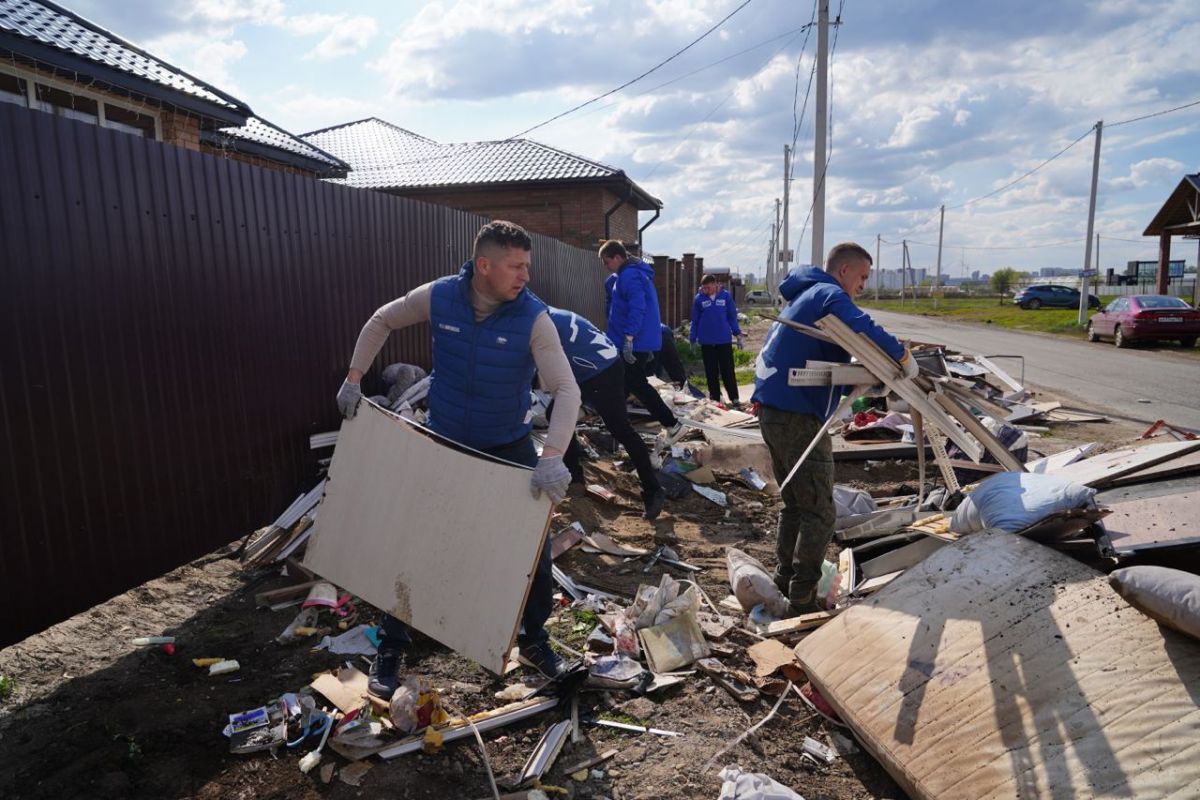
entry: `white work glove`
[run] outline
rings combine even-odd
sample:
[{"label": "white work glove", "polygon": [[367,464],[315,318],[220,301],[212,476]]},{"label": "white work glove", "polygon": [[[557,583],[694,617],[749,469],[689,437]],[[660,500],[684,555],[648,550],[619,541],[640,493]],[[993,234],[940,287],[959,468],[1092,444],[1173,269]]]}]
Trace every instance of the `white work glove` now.
[{"label": "white work glove", "polygon": [[738,350],[744,350],[744,341],[743,336],[739,334],[736,337],[736,344]]},{"label": "white work glove", "polygon": [[360,401],[362,397],[360,386],[348,381],[344,381],[337,394],[336,399],[337,405],[340,412],[345,419],[353,419],[355,415]]},{"label": "white work glove", "polygon": [[633,351],[633,337],[625,337],[622,353],[622,357],[625,362],[631,365],[635,364],[637,360]]},{"label": "white work glove", "polygon": [[537,465],[533,472],[531,480],[531,492],[534,499],[540,498],[540,492],[545,491],[551,503],[556,504],[564,499],[571,480],[571,474],[563,462],[562,456],[549,456],[539,458]]},{"label": "white work glove", "polygon": [[919,372],[919,366],[916,359],[906,347],[904,357],[900,363],[903,377],[908,378],[912,378],[917,376]]}]

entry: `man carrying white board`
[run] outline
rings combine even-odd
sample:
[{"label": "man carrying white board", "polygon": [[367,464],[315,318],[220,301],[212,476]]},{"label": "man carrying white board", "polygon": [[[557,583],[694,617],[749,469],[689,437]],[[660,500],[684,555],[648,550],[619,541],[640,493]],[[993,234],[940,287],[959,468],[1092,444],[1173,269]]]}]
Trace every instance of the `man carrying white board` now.
[{"label": "man carrying white board", "polygon": [[[377,310],[364,326],[356,343],[348,374],[336,398],[340,412],[352,419],[361,399],[360,381],[391,332],[421,322],[432,323],[433,366],[428,397],[430,429],[452,441],[502,459],[534,468],[530,488],[536,498],[543,490],[552,502],[562,501],[572,476],[562,460],[573,433],[580,403],[580,392],[545,303],[527,289],[532,241],[525,230],[512,222],[497,220],[482,227],[474,241],[473,256],[457,274],[424,284]],[[518,643],[522,659],[548,676],[557,676],[562,663],[552,649],[544,625],[551,611],[553,589],[548,541],[539,559],[523,614]],[[398,686],[401,657],[410,640],[404,623],[385,613],[381,626],[381,644],[369,676],[370,692],[387,700]],[[530,389],[535,370],[544,389],[552,394],[558,411],[551,423],[540,459],[531,440]]]}]

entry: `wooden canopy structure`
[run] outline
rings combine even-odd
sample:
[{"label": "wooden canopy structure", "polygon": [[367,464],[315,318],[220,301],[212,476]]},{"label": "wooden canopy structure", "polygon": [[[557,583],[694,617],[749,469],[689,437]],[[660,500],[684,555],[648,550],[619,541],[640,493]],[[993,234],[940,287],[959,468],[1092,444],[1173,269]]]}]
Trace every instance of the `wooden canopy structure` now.
[{"label": "wooden canopy structure", "polygon": [[1166,294],[1168,282],[1168,266],[1170,259],[1171,237],[1177,235],[1200,236],[1200,173],[1185,175],[1145,230],[1143,236],[1159,236],[1159,254],[1156,278],[1156,294]]}]

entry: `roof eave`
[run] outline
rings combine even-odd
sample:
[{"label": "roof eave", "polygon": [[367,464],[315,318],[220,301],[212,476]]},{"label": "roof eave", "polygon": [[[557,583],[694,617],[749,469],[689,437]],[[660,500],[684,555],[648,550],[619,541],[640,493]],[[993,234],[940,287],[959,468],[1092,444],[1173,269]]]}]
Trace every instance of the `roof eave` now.
[{"label": "roof eave", "polygon": [[618,193],[623,193],[627,186],[632,190],[630,199],[638,210],[658,210],[664,206],[660,200],[648,194],[623,174],[618,175],[551,179],[537,179],[533,180],[481,182],[416,186],[385,186],[369,187],[375,190],[395,193],[414,194],[434,194],[446,192],[475,192],[494,191],[498,189],[519,189],[562,188],[568,186],[586,185],[612,189]]},{"label": "roof eave", "polygon": [[222,149],[231,149],[237,152],[262,158],[279,163],[303,169],[314,173],[320,178],[345,178],[350,170],[348,166],[339,166],[284,149],[215,131],[201,131],[201,142]]},{"label": "roof eave", "polygon": [[1170,233],[1181,227],[1189,227],[1188,223],[1182,224],[1169,224],[1171,215],[1177,205],[1183,204],[1186,208],[1186,197],[1182,196],[1187,188],[1200,197],[1200,173],[1185,175],[1184,177],[1171,193],[1155,215],[1143,233],[1144,236],[1159,236],[1165,233]]},{"label": "roof eave", "polygon": [[62,69],[89,76],[105,84],[103,88],[118,93],[135,93],[204,116],[212,118],[228,125],[243,125],[253,113],[244,105],[234,108],[215,103],[124,71],[90,60],[6,30],[0,30],[0,47],[54,69]]}]

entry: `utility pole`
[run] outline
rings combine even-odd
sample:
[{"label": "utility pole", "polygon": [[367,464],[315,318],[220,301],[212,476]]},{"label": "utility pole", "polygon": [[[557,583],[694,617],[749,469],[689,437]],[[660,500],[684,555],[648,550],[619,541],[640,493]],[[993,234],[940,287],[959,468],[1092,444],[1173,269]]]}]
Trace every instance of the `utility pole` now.
[{"label": "utility pole", "polygon": [[882,269],[880,261],[881,234],[877,234],[875,265],[876,276],[874,298],[877,303],[879,299],[879,293]]},{"label": "utility pole", "polygon": [[818,24],[816,94],[814,147],[812,232],[812,264],[823,266],[824,256],[825,181],[827,165],[827,109],[829,0],[819,0],[819,20]]},{"label": "utility pole", "polygon": [[904,304],[905,293],[907,278],[907,266],[909,262],[907,239],[902,241],[901,287],[900,285],[900,304],[902,308]]},{"label": "utility pole", "polygon": [[773,277],[773,285],[771,288],[771,297],[773,302],[780,282],[779,277],[779,252],[781,216],[781,202],[779,198],[775,198],[774,249],[770,266],[771,273]]},{"label": "utility pole", "polygon": [[933,308],[937,311],[939,304],[939,297],[941,293],[941,287],[940,283],[941,277],[942,250],[943,244],[944,216],[944,203],[940,208],[939,235],[937,257],[933,299]]},{"label": "utility pole", "polygon": [[789,247],[789,216],[790,194],[791,147],[784,144],[784,189],[782,209],[782,221],[781,236],[782,244],[777,269],[785,273],[791,260],[791,253]]},{"label": "utility pole", "polygon": [[1101,269],[1100,250],[1100,235],[1097,231],[1095,235],[1095,259],[1094,261],[1097,274],[1096,279],[1096,285],[1099,286],[1099,270]]},{"label": "utility pole", "polygon": [[1091,268],[1092,245],[1100,160],[1101,144],[1103,121],[1099,120],[1094,127],[1096,131],[1087,230],[1085,242],[1085,257],[1080,286],[1080,300],[1078,316],[1078,324],[1085,324],[1087,317],[1089,292],[1088,279],[1088,272]]}]

